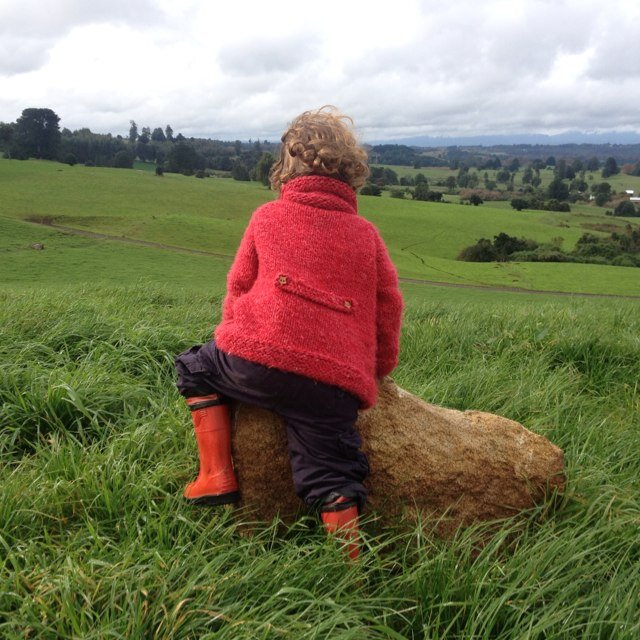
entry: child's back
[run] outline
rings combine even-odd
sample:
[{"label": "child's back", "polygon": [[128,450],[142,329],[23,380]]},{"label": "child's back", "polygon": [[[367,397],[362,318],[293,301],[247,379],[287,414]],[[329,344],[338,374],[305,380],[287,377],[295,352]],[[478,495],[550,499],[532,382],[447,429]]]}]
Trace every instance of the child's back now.
[{"label": "child's back", "polygon": [[193,347],[177,357],[178,387],[192,411],[200,456],[200,473],[196,481],[187,486],[184,496],[194,503],[219,504],[237,501],[240,492],[231,462],[231,427],[228,403],[233,400],[255,404],[279,413],[286,424],[290,457],[296,493],[309,505],[318,508],[329,532],[341,531],[349,540],[350,557],[358,555],[358,512],[367,497],[363,482],[368,472],[368,462],[360,449],[361,441],[354,427],[359,409],[375,403],[378,379],[386,375],[397,365],[402,304],[396,272],[376,227],[358,215],[356,193],[368,174],[365,154],[340,115],[323,109],[298,116],[283,136],[281,154],[271,173],[272,187],[281,191],[278,199],[259,208],[251,218],[229,273],[222,320],[209,344]]}]

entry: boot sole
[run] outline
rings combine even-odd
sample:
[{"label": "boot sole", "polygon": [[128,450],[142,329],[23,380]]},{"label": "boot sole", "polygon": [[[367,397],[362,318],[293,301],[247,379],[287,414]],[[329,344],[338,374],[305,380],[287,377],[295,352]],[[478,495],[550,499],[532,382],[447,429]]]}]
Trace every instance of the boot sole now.
[{"label": "boot sole", "polygon": [[212,506],[236,503],[240,500],[240,495],[238,491],[216,495],[207,495],[194,498],[186,498],[187,502],[192,505],[205,505]]}]

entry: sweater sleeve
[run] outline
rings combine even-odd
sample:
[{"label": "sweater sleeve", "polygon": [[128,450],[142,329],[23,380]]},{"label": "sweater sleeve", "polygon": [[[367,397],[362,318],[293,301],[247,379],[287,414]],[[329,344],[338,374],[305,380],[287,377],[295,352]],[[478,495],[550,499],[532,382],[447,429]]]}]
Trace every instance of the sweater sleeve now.
[{"label": "sweater sleeve", "polygon": [[227,293],[223,304],[222,321],[229,321],[233,318],[234,306],[238,298],[250,291],[256,279],[258,271],[258,257],[255,244],[253,221],[253,217],[244,234],[227,277]]},{"label": "sweater sleeve", "polygon": [[401,323],[403,307],[403,301],[399,286],[397,272],[389,256],[388,251],[381,237],[376,233],[377,247],[377,309],[376,313],[377,335],[376,376],[382,378],[390,373],[398,363]]}]

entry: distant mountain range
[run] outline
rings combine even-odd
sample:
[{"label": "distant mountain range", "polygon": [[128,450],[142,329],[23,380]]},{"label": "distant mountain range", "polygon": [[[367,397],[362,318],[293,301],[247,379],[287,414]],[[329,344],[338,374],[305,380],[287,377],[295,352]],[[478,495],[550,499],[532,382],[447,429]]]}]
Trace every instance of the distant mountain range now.
[{"label": "distant mountain range", "polygon": [[615,131],[599,133],[592,133],[576,131],[569,131],[553,135],[524,133],[518,134],[446,137],[420,136],[391,140],[377,140],[369,143],[373,145],[382,144],[402,144],[410,146],[429,147],[463,146],[467,147],[509,145],[556,145],[579,144],[599,145],[608,144],[617,145],[640,144],[640,133]]}]

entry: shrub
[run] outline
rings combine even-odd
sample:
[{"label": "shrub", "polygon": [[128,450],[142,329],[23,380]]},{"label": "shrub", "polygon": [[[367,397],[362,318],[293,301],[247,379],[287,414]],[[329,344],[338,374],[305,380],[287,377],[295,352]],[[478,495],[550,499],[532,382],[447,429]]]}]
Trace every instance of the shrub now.
[{"label": "shrub", "polygon": [[460,189],[459,195],[461,200],[468,200],[474,194],[478,195],[484,201],[502,201],[506,199],[504,193],[498,190],[484,189]]},{"label": "shrub", "polygon": [[381,190],[379,186],[373,183],[367,182],[360,190],[360,195],[378,196],[382,195],[381,194]]},{"label": "shrub", "polygon": [[534,241],[530,239],[513,237],[503,232],[495,236],[493,242],[484,238],[479,239],[476,244],[463,249],[458,256],[458,260],[477,262],[506,261],[511,259],[511,254],[517,252],[532,251],[538,248],[538,244]]},{"label": "shrub", "polygon": [[158,176],[163,176],[164,174],[164,170],[162,166],[158,165],[155,168],[155,175]]},{"label": "shrub", "polygon": [[484,201],[482,199],[478,194],[475,193],[470,196],[469,201],[473,206],[477,206],[483,204]]},{"label": "shrub", "polygon": [[121,150],[116,153],[114,157],[113,166],[116,168],[133,168],[133,156],[129,151],[125,150]]},{"label": "shrub", "polygon": [[205,178],[205,174],[204,170],[200,169],[195,172],[195,177],[200,179],[204,179]]},{"label": "shrub", "polygon": [[575,257],[560,250],[538,248],[535,250],[528,250],[515,252],[510,255],[509,259],[513,261],[524,262],[577,262]]},{"label": "shrub", "polygon": [[71,166],[73,166],[77,163],[77,159],[74,153],[69,153],[65,155],[63,162]]},{"label": "shrub", "polygon": [[551,182],[547,188],[547,194],[550,199],[562,201],[568,199],[569,195],[569,187],[561,178],[557,177]]},{"label": "shrub", "polygon": [[638,210],[632,202],[628,200],[625,200],[617,204],[613,212],[613,216],[634,217],[639,216],[640,214]]},{"label": "shrub", "polygon": [[250,177],[249,172],[245,165],[238,161],[234,163],[231,171],[231,175],[234,180],[243,181],[249,181]]},{"label": "shrub", "polygon": [[521,198],[513,198],[510,203],[512,208],[518,211],[529,208],[530,204],[528,200]]},{"label": "shrub", "polygon": [[574,253],[579,256],[592,258],[600,257],[610,261],[620,252],[608,238],[601,238],[590,233],[585,233],[578,239]]},{"label": "shrub", "polygon": [[395,171],[386,167],[370,167],[370,181],[380,186],[389,185],[395,185],[399,184],[398,177]]},{"label": "shrub", "polygon": [[416,185],[412,194],[412,198],[415,200],[424,201],[428,201],[430,192],[428,186],[426,182],[416,182]]},{"label": "shrub", "polygon": [[546,202],[544,208],[549,211],[564,212],[570,212],[570,207],[569,203],[565,202],[561,202],[555,199],[552,199]]},{"label": "shrub", "polygon": [[476,244],[464,248],[458,256],[457,260],[476,262],[491,262],[497,260],[497,256],[495,250],[491,241],[485,238],[481,238]]},{"label": "shrub", "polygon": [[624,255],[619,255],[613,258],[611,262],[612,265],[617,266],[636,267],[640,266],[640,258],[637,258],[628,254],[622,254]]}]

